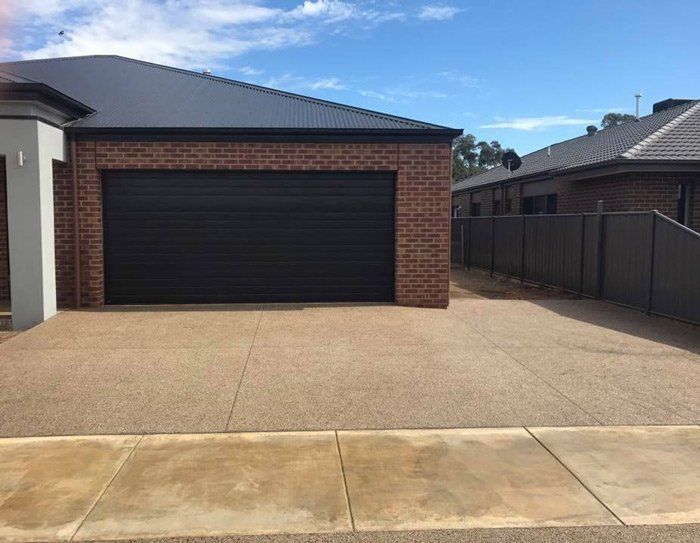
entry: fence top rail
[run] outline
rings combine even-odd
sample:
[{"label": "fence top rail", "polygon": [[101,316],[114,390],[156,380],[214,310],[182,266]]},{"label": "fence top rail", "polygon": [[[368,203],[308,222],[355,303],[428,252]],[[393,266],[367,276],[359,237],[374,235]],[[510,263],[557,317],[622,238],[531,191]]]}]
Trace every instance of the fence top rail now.
[{"label": "fence top rail", "polygon": [[[531,218],[535,219],[539,217],[573,217],[590,216],[594,217],[600,215],[598,212],[585,212],[583,213],[568,213],[546,214],[530,214],[508,215],[484,215],[465,217],[452,217],[452,220],[484,220],[497,219],[520,218]],[[622,215],[639,216],[645,216],[651,213],[656,213],[661,216],[672,222],[676,222],[658,212],[652,211],[622,211],[620,212],[603,212],[602,215],[608,216],[613,215],[618,216]]]},{"label": "fence top rail", "polygon": [[658,217],[664,220],[680,230],[692,235],[697,238],[700,238],[700,233],[697,232],[691,229],[686,226],[679,223],[670,218],[655,210],[652,212]]}]

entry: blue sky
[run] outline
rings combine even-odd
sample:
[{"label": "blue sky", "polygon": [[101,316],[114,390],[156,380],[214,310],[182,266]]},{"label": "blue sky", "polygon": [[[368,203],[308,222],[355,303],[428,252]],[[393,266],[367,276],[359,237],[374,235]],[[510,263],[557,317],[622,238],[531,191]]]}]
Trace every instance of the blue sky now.
[{"label": "blue sky", "polygon": [[635,92],[643,92],[641,113],[649,113],[653,102],[670,97],[700,97],[700,41],[697,37],[700,4],[697,0],[533,1],[484,0],[480,1],[257,0],[0,0],[0,57],[7,59],[113,53],[196,70],[210,68],[214,74],[464,129],[482,139],[496,139],[524,154],[553,142],[585,133],[585,126],[612,110],[633,113]]}]

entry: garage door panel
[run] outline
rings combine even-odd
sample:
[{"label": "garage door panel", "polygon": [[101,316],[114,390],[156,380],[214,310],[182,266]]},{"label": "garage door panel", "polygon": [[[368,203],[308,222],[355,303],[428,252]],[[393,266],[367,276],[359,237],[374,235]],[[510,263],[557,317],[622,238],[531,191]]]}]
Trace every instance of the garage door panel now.
[{"label": "garage door panel", "polygon": [[[189,264],[164,260],[163,262],[139,262],[138,271],[135,267],[115,266],[114,272],[119,274],[123,283],[139,281],[153,285],[155,282],[169,278],[179,278],[186,279],[195,274],[198,281],[217,277],[223,279],[250,279],[252,283],[260,279],[272,279],[288,283],[304,281],[320,282],[333,278],[358,278],[362,277],[373,278],[390,278],[391,274],[386,271],[386,262],[362,262],[339,265],[334,262],[321,262],[315,263],[312,270],[307,262],[285,263],[277,263],[273,261],[252,263],[229,261],[214,262],[203,264]],[[164,269],[164,264],[169,264],[173,269]]]},{"label": "garage door panel", "polygon": [[296,211],[303,207],[306,213],[343,212],[349,208],[356,208],[359,212],[385,209],[387,205],[391,205],[392,199],[384,196],[318,196],[310,197],[298,196],[292,197],[271,195],[255,197],[233,197],[220,195],[203,196],[164,197],[136,197],[124,198],[120,205],[115,211],[128,210],[133,212],[144,211],[148,212],[161,211],[167,212],[178,211],[224,212],[229,213],[243,212],[248,213],[253,209],[258,213],[264,213],[268,211],[283,212],[291,212]]},{"label": "garage door panel", "polygon": [[270,263],[279,266],[288,266],[295,263],[307,265],[312,264],[315,268],[314,272],[318,274],[320,265],[327,264],[337,267],[340,263],[344,268],[365,265],[380,266],[384,269],[389,268],[393,260],[378,252],[366,254],[359,251],[349,252],[329,255],[325,255],[318,253],[304,253],[295,256],[295,261],[280,262],[276,253],[259,254],[252,257],[236,254],[219,255],[215,258],[207,258],[202,262],[191,263],[191,260],[200,260],[200,254],[192,253],[193,258],[183,252],[179,255],[167,254],[147,254],[143,252],[131,254],[122,253],[130,262],[119,262],[119,258],[115,258],[111,264],[111,274],[154,272],[165,266],[185,266],[194,268],[199,267],[204,269],[216,267],[227,267],[229,272],[233,274],[236,270],[230,268],[234,266],[238,267],[246,265],[257,267]]},{"label": "garage door panel", "polygon": [[391,174],[364,173],[336,174],[173,172],[109,172],[104,181],[105,267],[106,298],[108,303],[189,303],[277,301],[393,301],[394,263],[394,180]]},{"label": "garage door panel", "polygon": [[[288,292],[274,293],[255,291],[251,293],[242,292],[237,289],[222,292],[219,288],[211,292],[185,292],[179,291],[173,294],[161,293],[155,295],[152,290],[141,293],[129,293],[119,294],[119,304],[126,305],[161,304],[207,304],[230,303],[293,303],[312,302],[316,303],[347,302],[373,302],[386,301],[387,291],[383,289],[376,290],[363,286],[356,290],[347,289],[329,292],[321,291],[301,294]],[[235,298],[233,302],[228,301]],[[308,299],[313,296],[313,300]]]},{"label": "garage door panel", "polygon": [[[115,238],[119,237],[131,240],[151,240],[156,239],[165,241],[172,240],[197,240],[203,237],[215,239],[221,236],[231,236],[235,240],[239,238],[238,242],[252,244],[262,241],[272,244],[278,245],[286,242],[299,240],[301,235],[306,236],[311,240],[325,244],[336,241],[360,241],[364,243],[385,243],[387,238],[393,237],[393,230],[381,224],[375,227],[351,228],[329,224],[311,228],[306,227],[302,228],[296,227],[292,224],[275,225],[267,228],[259,226],[252,230],[242,225],[235,228],[224,228],[204,223],[199,228],[194,226],[184,227],[169,227],[165,224],[157,225],[123,226],[119,232],[114,234]],[[376,240],[375,235],[381,236],[381,240]]]}]

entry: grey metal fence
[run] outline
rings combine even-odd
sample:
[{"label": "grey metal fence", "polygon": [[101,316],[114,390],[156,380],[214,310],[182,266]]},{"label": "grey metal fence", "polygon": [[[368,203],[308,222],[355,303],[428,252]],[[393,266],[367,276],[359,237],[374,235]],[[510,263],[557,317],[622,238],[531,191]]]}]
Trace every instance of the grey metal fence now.
[{"label": "grey metal fence", "polygon": [[451,257],[453,263],[469,268],[473,267],[539,284],[556,287],[585,296],[598,298],[653,313],[700,324],[700,235],[656,211],[645,212],[507,216],[459,218],[452,219]]}]

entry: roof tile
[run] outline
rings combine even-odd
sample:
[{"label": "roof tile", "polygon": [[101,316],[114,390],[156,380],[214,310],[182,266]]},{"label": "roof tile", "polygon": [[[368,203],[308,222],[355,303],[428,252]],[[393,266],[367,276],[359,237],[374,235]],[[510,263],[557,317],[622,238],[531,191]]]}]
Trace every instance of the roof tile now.
[{"label": "roof tile", "polygon": [[592,136],[585,135],[549,146],[523,156],[521,168],[509,175],[507,170],[501,165],[480,174],[466,178],[452,185],[453,192],[504,181],[540,174],[545,175],[579,167],[590,166],[618,160],[632,159],[677,160],[700,160],[700,101],[693,101],[613,127],[600,130]]}]

